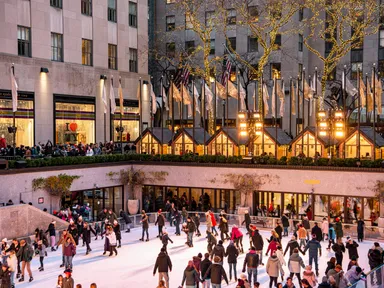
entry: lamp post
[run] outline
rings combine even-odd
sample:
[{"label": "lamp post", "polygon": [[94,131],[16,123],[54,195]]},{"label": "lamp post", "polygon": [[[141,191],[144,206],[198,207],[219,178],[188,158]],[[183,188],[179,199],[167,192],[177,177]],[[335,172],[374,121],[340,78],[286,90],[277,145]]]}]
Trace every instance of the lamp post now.
[{"label": "lamp post", "polygon": [[[255,137],[259,135],[263,135],[264,131],[263,130],[263,125],[262,114],[258,111],[252,111],[244,110],[246,111],[241,111],[238,113],[239,125],[239,135],[243,138],[249,136],[249,138],[251,145],[249,150],[249,154],[250,153],[254,154],[253,147],[254,147],[253,143],[255,139]],[[240,141],[239,143],[239,150],[240,148]]]}]

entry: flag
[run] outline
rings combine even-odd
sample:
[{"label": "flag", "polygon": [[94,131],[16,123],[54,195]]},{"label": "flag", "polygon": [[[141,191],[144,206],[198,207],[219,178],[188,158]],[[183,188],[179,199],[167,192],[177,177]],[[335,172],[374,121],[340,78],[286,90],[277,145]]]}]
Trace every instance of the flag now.
[{"label": "flag", "polygon": [[184,67],[183,69],[179,69],[175,77],[174,82],[177,88],[180,88],[181,84],[186,85],[188,82],[189,77],[190,73],[188,67]]},{"label": "flag", "polygon": [[228,57],[227,55],[225,68],[222,75],[221,84],[225,87],[228,81],[229,76],[231,71],[232,64],[229,58],[229,55]]},{"label": "flag", "polygon": [[193,88],[193,93],[195,101],[195,109],[198,113],[202,113],[200,111],[199,103],[198,98],[199,100],[199,95],[195,84]]},{"label": "flag", "polygon": [[[378,78],[376,74],[375,73],[372,77],[373,82],[374,80],[375,92],[375,103],[377,106],[378,115],[382,113],[382,87],[381,82]],[[373,88],[373,83],[372,86]]]},{"label": "flag", "polygon": [[308,100],[312,98],[313,96],[311,88],[310,90],[310,86],[309,86],[307,81],[306,80],[306,79],[304,79],[304,92],[303,90],[304,99],[307,99]]},{"label": "flag", "polygon": [[216,88],[216,92],[218,97],[216,98],[226,99],[226,88],[221,84],[217,81],[215,82]]},{"label": "flag", "polygon": [[188,83],[189,78],[190,74],[190,72],[188,68],[189,67],[185,67],[183,71],[182,78],[182,83],[185,85],[189,84]]},{"label": "flag", "polygon": [[245,101],[246,93],[245,89],[243,88],[241,84],[240,85],[240,111],[245,111],[246,109],[246,105]]},{"label": "flag", "polygon": [[18,94],[17,89],[18,91],[18,85],[13,72],[12,66],[11,65],[10,72],[11,80],[12,98],[12,102],[13,112],[16,112],[18,107]]},{"label": "flag", "polygon": [[105,84],[105,80],[103,80],[103,84],[102,99],[104,106],[104,114],[108,113],[107,112],[107,105],[108,107],[107,100],[106,91]]},{"label": "flag", "polygon": [[183,96],[183,99],[184,105],[190,105],[192,102],[189,92],[185,85],[182,85],[182,89],[183,93],[182,92]]},{"label": "flag", "polygon": [[[234,84],[230,81],[228,83],[228,92],[229,96],[235,99],[238,99],[238,91]],[[241,87],[241,84],[238,85]]]},{"label": "flag", "polygon": [[112,82],[112,78],[110,82],[110,86],[109,93],[110,91],[109,95],[110,94],[109,96],[111,104],[111,114],[114,114],[116,110],[116,104],[115,100],[116,101],[114,96],[114,92]]},{"label": "flag", "polygon": [[367,100],[366,98],[367,102],[367,112],[372,112],[373,110],[373,94],[370,86],[368,82],[367,84]]},{"label": "flag", "polygon": [[124,115],[124,104],[123,93],[121,85],[121,83],[119,80],[119,86],[118,90],[120,106],[120,111],[121,115]]},{"label": "flag", "polygon": [[276,82],[277,81],[274,77],[273,82],[272,94],[271,107],[271,111],[272,109],[271,114],[274,119],[276,116],[275,110],[276,106],[276,95],[277,97],[276,92],[277,92],[276,90],[276,86],[275,88]]},{"label": "flag", "polygon": [[291,82],[290,89],[292,91],[290,91],[292,99],[291,97],[291,111],[292,115],[296,115],[296,98],[294,84],[292,80]]},{"label": "flag", "polygon": [[[343,69],[342,76],[342,89],[346,91],[347,93],[353,97],[357,94],[358,91],[357,90],[353,85],[348,78],[346,78],[344,74],[344,70]],[[346,80],[344,84],[344,79]]]},{"label": "flag", "polygon": [[208,111],[213,109],[213,96],[212,92],[209,88],[207,84],[205,82],[204,86],[205,84],[205,96],[204,94],[206,110]]},{"label": "flag", "polygon": [[162,86],[162,100],[164,103],[166,110],[167,111],[169,111],[168,99],[167,98],[166,92],[164,86]]},{"label": "flag", "polygon": [[265,83],[263,85],[263,95],[264,111],[264,115],[266,116],[269,112],[269,104],[268,106],[269,95],[267,87]]},{"label": "flag", "polygon": [[173,92],[172,90],[173,94],[173,98],[174,98],[176,102],[181,102],[182,100],[180,93],[180,92],[174,83],[172,85]]},{"label": "flag", "polygon": [[188,111],[187,109],[188,113],[187,111],[189,119],[191,117],[192,117],[193,112],[192,111],[192,104],[188,104],[187,107]]},{"label": "flag", "polygon": [[366,97],[365,95],[366,87],[363,80],[362,79],[360,75],[359,78],[359,87],[360,97],[360,101],[361,107],[365,107],[366,105]]},{"label": "flag", "polygon": [[280,117],[282,117],[284,116],[285,108],[285,85],[283,81],[280,82],[282,82],[282,86],[281,89],[278,89],[278,94],[280,101],[280,108],[279,113]]},{"label": "flag", "polygon": [[157,110],[157,106],[156,95],[154,92],[153,86],[151,83],[151,92],[150,90],[151,96],[151,111],[152,115],[156,114]]}]

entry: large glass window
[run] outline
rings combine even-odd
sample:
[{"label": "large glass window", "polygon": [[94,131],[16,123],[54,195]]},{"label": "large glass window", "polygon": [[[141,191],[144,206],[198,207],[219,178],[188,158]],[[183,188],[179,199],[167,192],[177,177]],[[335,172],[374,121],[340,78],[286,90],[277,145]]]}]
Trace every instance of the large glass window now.
[{"label": "large glass window", "polygon": [[83,15],[92,16],[92,0],[81,0],[81,12]]},{"label": "large glass window", "polygon": [[[113,119],[113,137],[115,142],[121,142],[120,137],[121,133],[115,129],[121,124],[123,128],[122,139],[123,142],[128,142],[135,141],[139,136],[139,107],[124,106],[124,115],[120,114],[120,107],[118,103],[116,103],[116,111],[114,115],[112,115]],[[121,123],[120,121],[120,117],[121,115]]]},{"label": "large glass window", "polygon": [[[17,146],[21,145],[33,147],[34,143],[34,106],[33,97],[34,96],[30,95],[24,99],[19,93],[18,100],[18,111],[16,112],[15,123],[17,128],[16,139],[16,144]],[[13,126],[13,121],[12,102],[10,92],[0,93],[0,114],[0,135],[4,135],[6,140],[6,145],[12,145],[13,138],[13,134],[8,133],[8,127]]]},{"label": "large glass window", "polygon": [[316,152],[318,152],[321,156],[322,154],[322,147],[321,143],[317,140],[317,149],[316,151],[315,142],[315,138],[312,134],[308,133],[307,133],[303,136],[305,140],[299,139],[296,143],[296,148],[295,152],[296,156],[301,155],[299,154],[303,153],[308,157],[315,157]]},{"label": "large glass window", "polygon": [[51,33],[51,60],[54,61],[62,62],[63,60],[63,35],[61,34],[55,33]]},{"label": "large glass window", "polygon": [[214,206],[214,189],[203,189],[203,210],[206,211],[210,209]]},{"label": "large glass window", "polygon": [[155,155],[160,153],[160,148],[161,150],[160,143],[149,133],[147,133],[142,137],[141,142],[141,147],[142,145],[141,152],[144,154],[150,154]]},{"label": "large glass window", "polygon": [[328,218],[328,200],[329,196],[323,195],[316,195],[315,198],[314,206],[315,216],[315,220],[320,221],[325,217],[326,218]]},{"label": "large glass window", "polygon": [[129,5],[129,26],[136,28],[137,28],[137,3],[131,2],[130,0]]},{"label": "large glass window", "polygon": [[274,155],[275,151],[275,144],[273,140],[267,135],[264,132],[264,152],[262,148],[263,140],[263,136],[261,135],[257,136],[253,143],[254,147],[254,155],[256,156],[260,156],[263,152],[266,153],[271,156]]},{"label": "large glass window", "polygon": [[256,37],[248,36],[248,52],[258,52],[258,38]]},{"label": "large glass window", "polygon": [[362,208],[362,201],[363,199],[359,197],[347,197],[346,209],[345,214],[345,223],[354,223],[360,218],[362,218],[363,209]]},{"label": "large glass window", "polygon": [[227,152],[229,157],[230,156],[234,156],[234,144],[224,133],[220,133],[210,144],[209,147],[211,150],[211,155],[222,155],[227,156]]},{"label": "large glass window", "polygon": [[116,0],[108,0],[108,21],[115,22],[117,22],[117,17],[116,4]]},{"label": "large glass window", "polygon": [[[357,155],[357,133],[354,135],[346,141],[345,145],[346,153],[346,158],[359,158],[359,155]],[[360,137],[360,153],[361,158],[370,158],[372,153],[372,147],[371,143],[366,140],[361,134]]]},{"label": "large glass window", "polygon": [[82,63],[83,65],[92,66],[93,64],[93,54],[92,50],[93,50],[92,44],[92,40],[82,39]]},{"label": "large glass window", "polygon": [[18,55],[21,56],[31,57],[31,45],[30,28],[21,26],[18,26]]},{"label": "large glass window", "polygon": [[364,198],[364,218],[365,220],[369,220],[371,221],[370,225],[372,226],[376,226],[378,222],[379,215],[380,209],[379,211],[380,206],[380,203],[378,199],[376,198]]},{"label": "large glass window", "polygon": [[138,71],[138,60],[137,49],[130,48],[129,51],[130,54],[129,67],[130,72],[134,72],[137,73]]},{"label": "large glass window", "polygon": [[95,143],[95,104],[73,103],[69,103],[55,102],[55,122],[56,120],[55,128],[56,126],[55,142],[60,144],[65,143],[72,143],[76,144],[80,143],[84,144]]},{"label": "large glass window", "polygon": [[108,45],[108,65],[109,69],[117,70],[117,45],[109,44]]},{"label": "large glass window", "polygon": [[[180,135],[173,143],[175,151],[175,155],[180,155],[190,152],[188,151],[193,151],[193,143],[191,138],[184,134],[185,135]],[[183,137],[184,139],[184,143],[185,153],[183,153]]]},{"label": "large glass window", "polygon": [[344,197],[336,196],[330,196],[330,207],[329,216],[334,219],[337,217],[339,217],[344,223]]}]

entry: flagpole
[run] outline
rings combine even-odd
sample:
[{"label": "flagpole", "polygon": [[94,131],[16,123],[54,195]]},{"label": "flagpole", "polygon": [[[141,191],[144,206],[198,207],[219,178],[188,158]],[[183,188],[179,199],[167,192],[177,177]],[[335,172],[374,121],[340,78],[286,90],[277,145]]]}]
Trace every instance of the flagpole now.
[{"label": "flagpole", "polygon": [[[214,83],[215,90],[214,88],[214,107],[213,111],[214,115],[214,119],[213,134],[215,134],[216,130],[216,124],[217,118],[216,120],[217,110],[217,92],[216,87],[217,89],[216,80]],[[217,139],[215,139],[215,153],[217,156]],[[216,74],[215,76],[215,81],[216,79]]]},{"label": "flagpole", "polygon": [[366,120],[365,122],[367,126],[369,122],[368,121],[368,73],[366,73],[365,81],[366,91],[365,90],[366,98],[365,102],[366,104],[365,106],[366,110]]},{"label": "flagpole", "polygon": [[315,86],[315,93],[316,97],[317,98],[313,97],[315,101],[315,107],[314,111],[315,115],[315,160],[317,156],[317,151],[318,133],[318,125],[317,120],[318,122],[317,115],[317,103],[316,103],[318,95],[317,94],[317,76],[317,67],[315,67],[315,74],[314,79],[315,83],[314,88]]},{"label": "flagpole", "polygon": [[[182,133],[182,155],[186,154],[185,153],[185,140],[184,136],[185,134],[183,130],[184,126],[183,119],[184,121],[184,97],[183,93],[184,87],[183,88],[184,82],[184,75],[183,73],[182,78],[180,83],[181,95],[181,105],[180,107],[181,113],[179,113],[180,119],[180,125]],[[194,142],[194,139],[193,140]]]},{"label": "flagpole", "polygon": [[[16,130],[17,132],[15,120],[16,116],[16,112],[14,110],[13,113],[13,128],[12,126],[13,134],[13,156],[16,156]],[[13,77],[15,77],[15,68],[13,63],[12,62],[12,67],[11,67],[12,69]],[[13,78],[12,81],[14,81]],[[17,91],[16,92],[17,94]]]},{"label": "flagpole", "polygon": [[[121,106],[120,104],[120,109],[122,109],[122,111],[120,111],[120,134],[121,148],[121,152],[123,155],[123,146],[122,139],[123,129],[122,120],[122,116],[124,105]],[[119,83],[121,86],[121,75],[119,78]],[[128,138],[127,141],[128,143]],[[127,132],[128,134],[128,131]]]},{"label": "flagpole", "polygon": [[[305,120],[305,99],[304,95],[305,75],[305,67],[303,67],[302,74],[302,79],[301,77],[302,85],[302,152],[304,155],[304,138]],[[308,158],[308,155],[307,156]]]},{"label": "flagpole", "polygon": [[376,110],[376,70],[375,63],[373,63],[373,76],[371,80],[372,83],[373,81],[373,143],[373,160],[376,160],[376,135],[375,131],[376,113],[375,114]]},{"label": "flagpole", "polygon": [[172,128],[171,126],[172,132],[172,143],[171,145],[172,155],[174,155],[174,143],[173,139],[175,132],[174,118],[175,110],[174,108],[175,104],[174,98],[173,83],[173,76],[171,76],[170,87],[171,87],[171,91],[172,111]]},{"label": "flagpole", "polygon": [[140,76],[139,81],[139,114],[140,112],[139,119],[139,127],[140,141],[139,154],[143,153],[142,152],[142,142],[141,144],[142,138],[142,119],[142,80]]},{"label": "flagpole", "polygon": [[[238,71],[236,76],[237,82],[238,86],[237,84],[238,89],[237,89],[238,94],[237,97],[238,95],[237,108],[237,115],[239,114],[240,110],[240,79],[239,75],[240,71]],[[239,137],[239,130],[237,134],[238,140],[238,156],[240,156],[241,155],[240,150],[240,145],[241,147]],[[238,126],[240,126],[239,121],[238,122]],[[228,134],[227,137],[228,139]],[[228,83],[227,84],[228,86]]]},{"label": "flagpole", "polygon": [[290,77],[290,82],[289,95],[290,103],[290,107],[289,112],[290,110],[289,121],[289,132],[291,137],[292,135],[292,77]]},{"label": "flagpole", "polygon": [[[151,133],[151,137],[148,137],[148,149],[147,154],[152,154],[153,144],[153,130],[154,122],[153,107],[153,98],[152,100],[153,95],[152,91],[154,90],[153,85],[153,76],[150,77],[151,90],[148,94],[152,95],[151,96],[151,98],[149,102],[150,114],[150,123]],[[149,145],[149,138],[151,138],[151,145]]]},{"label": "flagpole", "polygon": [[[194,84],[194,78],[192,78],[192,92],[193,110],[192,115],[193,119],[192,134],[193,139],[195,139],[195,116],[196,112],[195,105],[196,105],[195,101]],[[193,156],[195,153],[195,143],[193,140],[192,144],[193,148]],[[204,144],[205,146],[205,143]]]},{"label": "flagpole", "polygon": [[[225,107],[223,108],[227,110],[226,111],[224,110],[223,113],[226,113],[226,117],[227,124],[225,127],[227,128],[226,131],[227,135],[226,136],[227,139],[226,144],[226,155],[228,158],[229,154],[229,150],[228,152],[229,144],[228,129],[228,119],[229,121],[228,115],[229,99],[228,94],[228,90],[229,86],[228,83],[230,80],[229,78],[230,74],[228,71],[227,76],[226,93],[226,101],[224,102],[226,106],[227,107],[223,106]],[[223,129],[224,129],[225,122],[223,122]],[[226,60],[229,61],[229,59]],[[239,91],[239,86],[238,89]]]},{"label": "flagpole", "polygon": [[274,120],[275,124],[275,157],[277,160],[277,150],[278,152],[277,145],[277,102],[277,79],[276,77],[274,82],[275,90],[275,95],[272,96],[276,99],[274,100],[275,104],[275,116]]},{"label": "flagpole", "polygon": [[[106,140],[106,128],[107,124],[106,121],[107,123],[106,118],[106,114],[107,106],[104,111],[105,112],[104,115],[104,145],[107,141]],[[106,78],[105,76],[103,83],[104,86],[103,87],[104,90],[102,91],[105,91],[105,84]],[[106,101],[105,101],[105,102],[106,107],[108,102]],[[107,97],[106,95],[103,97]]]},{"label": "flagpole", "polygon": [[201,105],[202,104],[203,123],[203,127],[204,145],[204,155],[206,155],[206,122],[205,118],[206,112],[206,102],[205,85],[205,80],[203,77],[202,82],[202,95],[204,95],[204,98],[203,96]]},{"label": "flagpole", "polygon": [[298,119],[300,119],[300,75],[298,75],[297,86],[297,101],[298,99],[297,108],[298,108],[296,120],[296,135],[298,135],[300,131],[299,132],[299,127],[300,127],[297,122],[298,122]]},{"label": "flagpole", "polygon": [[254,88],[253,103],[253,111],[256,111],[256,97],[257,85],[256,87],[257,81],[255,81]]},{"label": "flagpole", "polygon": [[360,127],[361,109],[361,97],[360,86],[360,82],[362,81],[360,73],[360,69],[357,70],[358,78],[358,114],[358,128],[357,145],[357,152],[356,150],[357,155],[356,155],[359,160],[360,160]]},{"label": "flagpole", "polygon": [[[344,127],[344,138],[346,141],[346,135],[347,131],[346,124],[347,126],[346,116],[347,112],[346,105],[346,71],[347,67],[348,66],[344,65],[344,76],[343,83],[344,81],[344,86],[342,90],[343,100],[343,109]],[[346,156],[346,152],[345,150],[346,148],[345,141],[343,141],[343,158],[344,160]]]},{"label": "flagpole", "polygon": [[[161,95],[161,114],[161,144],[160,146],[161,148],[159,152],[160,152],[160,155],[163,155],[163,136],[164,125],[163,120],[164,109],[164,105],[163,84],[163,74],[160,79]],[[161,161],[161,156],[160,159]]]},{"label": "flagpole", "polygon": [[[312,107],[311,104],[312,106],[312,98],[309,98],[308,101],[307,119],[307,126],[310,127],[310,122],[311,124],[310,117],[310,111]],[[308,84],[311,83],[311,76],[309,73],[308,78],[309,76]],[[311,87],[308,88],[311,89]],[[309,158],[309,155],[308,156]]]},{"label": "flagpole", "polygon": [[[285,115],[285,92],[284,79],[282,76],[281,83],[281,87],[283,99],[282,98],[282,102],[284,103],[280,103],[280,107],[283,104],[284,105],[283,108],[283,112]],[[279,126],[283,131],[283,115],[280,115],[280,121]]]},{"label": "flagpole", "polygon": [[[265,112],[264,98],[264,92],[263,73],[260,80],[261,86],[261,96],[262,102],[261,100],[262,105],[261,109],[262,113],[261,112],[262,116],[261,115],[263,125],[262,130],[262,151],[261,155],[263,155],[264,151],[264,136],[265,126],[264,120]],[[250,144],[254,146],[254,143],[252,143]]]},{"label": "flagpole", "polygon": [[[111,112],[112,108],[112,100],[110,96],[111,95],[111,91],[109,91],[110,105],[110,119],[112,116],[112,112],[111,114],[112,110]],[[113,89],[113,75],[111,75],[111,85],[110,89]],[[122,148],[122,141],[120,138],[120,142]],[[110,129],[112,125],[110,123],[109,127],[110,125]],[[110,121],[111,122],[112,122],[111,118]]]}]

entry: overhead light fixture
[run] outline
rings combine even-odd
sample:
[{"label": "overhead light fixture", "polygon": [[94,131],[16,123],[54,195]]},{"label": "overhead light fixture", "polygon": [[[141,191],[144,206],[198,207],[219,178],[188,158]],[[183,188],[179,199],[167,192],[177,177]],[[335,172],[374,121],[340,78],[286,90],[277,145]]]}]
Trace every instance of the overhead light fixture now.
[{"label": "overhead light fixture", "polygon": [[102,74],[101,76],[100,74],[100,80],[107,80],[107,76]]},{"label": "overhead light fixture", "polygon": [[150,84],[149,83],[149,81],[145,80],[143,80],[143,84],[146,85]]},{"label": "overhead light fixture", "polygon": [[41,67],[40,72],[43,73],[49,73],[49,72],[48,68],[44,67]]}]

